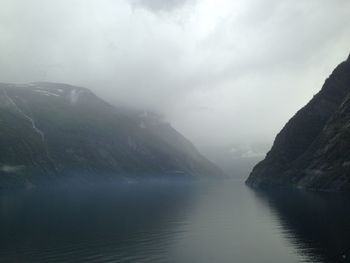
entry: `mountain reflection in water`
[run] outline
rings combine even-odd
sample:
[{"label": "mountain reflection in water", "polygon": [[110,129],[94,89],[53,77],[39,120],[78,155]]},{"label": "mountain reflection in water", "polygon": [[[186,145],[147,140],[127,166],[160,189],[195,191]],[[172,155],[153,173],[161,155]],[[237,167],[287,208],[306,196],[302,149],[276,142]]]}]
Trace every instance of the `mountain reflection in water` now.
[{"label": "mountain reflection in water", "polygon": [[193,263],[248,263],[343,262],[348,262],[350,238],[350,226],[349,197],[339,195],[306,193],[298,191],[289,191],[268,193],[253,191],[240,182],[228,180],[214,183],[180,182],[146,183],[106,187],[76,188],[16,191],[0,191],[0,262],[18,262],[22,263],[41,262],[110,262]]},{"label": "mountain reflection in water", "polygon": [[257,194],[260,198],[265,200],[273,212],[278,218],[282,227],[283,233],[297,249],[300,253],[305,254],[311,262],[350,262],[350,196],[346,194],[335,193],[307,192],[300,190],[282,190],[271,192],[258,192]]},{"label": "mountain reflection in water", "polygon": [[[171,186],[165,184],[161,185],[137,185],[112,188],[78,189],[58,189],[43,191],[5,192],[0,196],[0,262],[117,262],[138,262],[138,257],[145,258],[150,262],[155,261],[167,261],[167,255],[163,253],[174,235],[173,227],[182,220],[177,220],[186,210],[191,192],[195,191],[191,186],[184,184]],[[142,252],[138,251],[142,247]]]}]

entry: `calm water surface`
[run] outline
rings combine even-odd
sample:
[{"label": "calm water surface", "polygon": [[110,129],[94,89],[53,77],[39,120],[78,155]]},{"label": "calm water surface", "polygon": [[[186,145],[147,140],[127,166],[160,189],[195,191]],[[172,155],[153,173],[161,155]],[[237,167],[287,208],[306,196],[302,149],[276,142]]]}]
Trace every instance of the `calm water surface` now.
[{"label": "calm water surface", "polygon": [[105,188],[11,191],[0,191],[0,262],[140,262],[165,263],[169,262],[184,263],[242,263],[257,262],[261,263],[324,262],[350,262],[350,198],[339,195],[292,192],[269,193],[255,192],[244,186],[241,182],[224,181],[217,183],[181,183],[143,184]]}]

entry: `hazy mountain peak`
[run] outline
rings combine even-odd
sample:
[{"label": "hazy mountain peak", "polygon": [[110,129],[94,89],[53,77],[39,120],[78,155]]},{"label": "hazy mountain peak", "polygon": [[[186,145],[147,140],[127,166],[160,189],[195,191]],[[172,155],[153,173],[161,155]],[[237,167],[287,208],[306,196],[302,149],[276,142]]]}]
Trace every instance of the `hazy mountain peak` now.
[{"label": "hazy mountain peak", "polygon": [[125,108],[115,107],[99,98],[87,89],[59,83],[36,82],[27,84],[0,84],[0,120],[2,128],[0,134],[0,145],[2,152],[0,159],[0,187],[34,185],[39,184],[42,179],[65,178],[78,178],[83,181],[87,181],[89,177],[127,178],[131,177],[136,178],[147,176],[162,177],[172,175],[176,176],[183,175],[189,176],[218,175],[222,172],[203,157],[189,141],[158,116],[149,112],[139,112]]},{"label": "hazy mountain peak", "polygon": [[311,188],[319,190],[337,190],[350,191],[350,136],[350,128],[349,124],[350,118],[350,100],[348,99],[350,95],[350,60],[349,59],[338,66],[324,84],[320,92],[304,107],[295,114],[276,137],[274,144],[264,160],[255,166],[247,181],[248,184],[255,187],[266,187],[280,185],[295,185],[299,187]]}]

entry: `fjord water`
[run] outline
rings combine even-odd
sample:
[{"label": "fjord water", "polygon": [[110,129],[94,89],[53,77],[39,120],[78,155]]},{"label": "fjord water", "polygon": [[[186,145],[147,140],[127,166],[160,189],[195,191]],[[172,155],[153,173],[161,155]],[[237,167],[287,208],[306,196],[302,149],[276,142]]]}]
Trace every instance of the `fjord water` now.
[{"label": "fjord water", "polygon": [[350,217],[349,198],[336,194],[324,194],[296,191],[288,191],[268,193],[252,191],[241,182],[228,180],[214,183],[182,182],[143,183],[110,187],[55,189],[46,190],[0,191],[0,262],[153,262],[206,263],[221,262],[258,263],[327,262],[347,262],[350,250]]}]

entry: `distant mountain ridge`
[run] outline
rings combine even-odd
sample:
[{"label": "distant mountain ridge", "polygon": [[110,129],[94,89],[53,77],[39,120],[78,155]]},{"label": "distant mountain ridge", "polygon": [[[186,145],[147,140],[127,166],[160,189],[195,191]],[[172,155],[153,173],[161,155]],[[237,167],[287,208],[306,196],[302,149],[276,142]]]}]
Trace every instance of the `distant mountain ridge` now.
[{"label": "distant mountain ridge", "polygon": [[285,126],[277,136],[271,149],[264,160],[257,164],[254,168],[246,182],[250,186],[258,188],[271,187],[279,185],[292,185],[303,188],[308,188],[317,190],[336,191],[350,191],[350,55],[347,60],[338,65],[331,75],[325,82],[321,90],[305,107],[298,111],[295,115]]},{"label": "distant mountain ridge", "polygon": [[82,181],[89,181],[89,177],[102,176],[114,178],[154,176],[211,176],[220,175],[221,171],[214,165],[203,157],[190,142],[155,114],[112,106],[96,96],[89,89],[58,83],[38,83],[25,84],[0,84],[0,188],[18,186],[30,186],[39,184],[44,179],[50,183],[51,179],[64,178],[78,178]]}]

